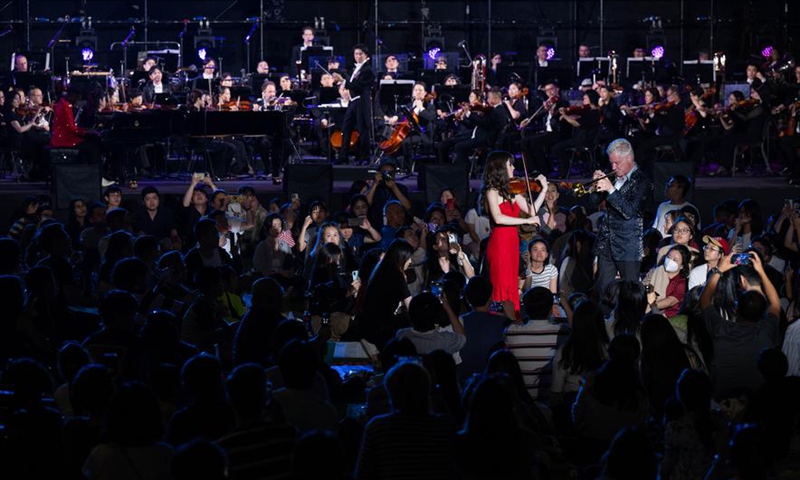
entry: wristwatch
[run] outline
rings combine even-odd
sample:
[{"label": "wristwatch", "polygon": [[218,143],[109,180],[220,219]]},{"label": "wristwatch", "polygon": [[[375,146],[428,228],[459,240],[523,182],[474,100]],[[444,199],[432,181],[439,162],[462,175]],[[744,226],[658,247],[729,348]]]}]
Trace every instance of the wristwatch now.
[{"label": "wristwatch", "polygon": [[713,267],[715,268],[710,269],[708,273],[709,275],[714,274],[722,275],[723,272],[717,267]]}]

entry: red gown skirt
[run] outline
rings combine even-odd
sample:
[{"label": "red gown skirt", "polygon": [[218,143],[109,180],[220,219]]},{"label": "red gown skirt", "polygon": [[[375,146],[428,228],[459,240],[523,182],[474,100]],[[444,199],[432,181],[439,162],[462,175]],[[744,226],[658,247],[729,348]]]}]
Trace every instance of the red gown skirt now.
[{"label": "red gown skirt", "polygon": [[[516,226],[510,226],[494,225],[487,245],[486,256],[489,265],[490,279],[493,287],[492,300],[499,302],[510,300],[514,303],[515,312],[520,310],[519,286],[518,284],[520,255],[518,230]],[[500,211],[505,215],[519,218],[520,208],[516,203],[504,202],[500,204]]]}]

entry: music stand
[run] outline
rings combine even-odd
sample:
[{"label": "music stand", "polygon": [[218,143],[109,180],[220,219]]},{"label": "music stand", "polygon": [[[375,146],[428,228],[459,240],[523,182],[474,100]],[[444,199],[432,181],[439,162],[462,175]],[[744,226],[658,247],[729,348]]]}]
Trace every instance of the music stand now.
[{"label": "music stand", "polygon": [[451,74],[452,72],[445,70],[434,70],[428,69],[420,72],[419,79],[427,84],[425,85],[431,85],[442,84],[445,78]]},{"label": "music stand", "polygon": [[437,100],[442,100],[442,97],[449,96],[454,100],[455,104],[457,104],[469,101],[469,96],[471,89],[469,85],[458,85],[452,86],[438,85],[434,85],[433,90],[437,95]]},{"label": "music stand", "polygon": [[403,104],[406,99],[411,97],[415,81],[413,80],[381,80],[379,86],[379,101],[382,107],[388,106],[392,106],[392,111],[397,113],[399,106]]},{"label": "music stand", "polygon": [[[494,75],[497,85],[492,85],[499,87],[505,86],[514,81],[518,81],[522,82],[523,80],[519,73],[522,69],[516,66],[504,65],[501,63]],[[491,76],[491,71],[487,66],[487,76]]]},{"label": "music stand", "polygon": [[159,94],[155,94],[154,101],[155,105],[168,106],[177,106],[178,102],[176,98],[170,93],[161,93]]},{"label": "music stand", "polygon": [[[237,86],[235,87],[229,87],[231,95],[231,100],[234,101],[241,99],[249,100],[252,95],[253,97],[253,92],[250,87]],[[260,89],[259,92],[259,96],[260,96]]]},{"label": "music stand", "polygon": [[269,74],[253,74],[250,79],[250,86],[252,91],[256,96],[260,96],[261,89],[264,82],[269,79]]},{"label": "music stand", "polygon": [[714,62],[711,60],[706,61],[694,60],[688,60],[683,62],[683,75],[688,83],[695,84],[713,84],[716,80],[716,72],[714,68]]},{"label": "music stand", "polygon": [[16,88],[22,89],[27,93],[34,86],[45,92],[51,91],[52,80],[52,76],[48,74],[28,72],[12,72],[8,73],[12,83]]},{"label": "music stand", "polygon": [[335,102],[339,98],[338,89],[335,87],[321,87],[318,93],[317,104],[331,104]]},{"label": "music stand", "polygon": [[609,78],[611,66],[611,59],[608,57],[588,57],[579,59],[576,67],[577,77],[580,80],[591,78],[594,82],[598,79],[604,79]]},{"label": "music stand", "polygon": [[628,57],[627,60],[626,77],[630,82],[635,83],[641,80],[654,80],[656,69],[660,68],[661,62],[653,57]]},{"label": "music stand", "polygon": [[324,59],[326,66],[327,64],[327,58],[333,55],[333,47],[327,46],[317,46],[307,47],[303,46],[300,48],[301,52],[301,68],[307,71],[309,71],[316,66],[311,60],[312,57],[318,57],[317,62],[320,58]]}]

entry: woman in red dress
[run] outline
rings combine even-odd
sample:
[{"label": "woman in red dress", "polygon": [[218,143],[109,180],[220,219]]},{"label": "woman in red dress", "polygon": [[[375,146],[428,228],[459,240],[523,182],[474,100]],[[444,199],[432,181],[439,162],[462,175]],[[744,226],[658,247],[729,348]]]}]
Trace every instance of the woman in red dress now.
[{"label": "woman in red dress", "polygon": [[[547,187],[547,178],[542,175],[535,177],[543,187],[532,206],[524,195],[512,195],[509,191],[509,180],[513,177],[514,167],[514,157],[505,151],[495,151],[490,154],[486,162],[482,191],[485,208],[490,214],[492,229],[486,252],[493,289],[492,298],[495,302],[512,301],[516,313],[520,311],[519,286],[518,282],[520,254],[517,225],[540,225],[540,220],[535,214],[542,205]],[[530,218],[519,218],[520,211],[529,214]]]}]

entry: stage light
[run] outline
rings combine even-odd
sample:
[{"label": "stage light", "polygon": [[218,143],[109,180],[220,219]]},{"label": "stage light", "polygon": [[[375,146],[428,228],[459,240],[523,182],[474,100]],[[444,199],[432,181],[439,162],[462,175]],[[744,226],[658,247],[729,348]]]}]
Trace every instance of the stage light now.
[{"label": "stage light", "polygon": [[665,52],[665,48],[661,45],[655,45],[651,50],[651,55],[655,60],[659,60],[663,57]]},{"label": "stage light", "polygon": [[764,47],[761,51],[761,55],[765,58],[770,58],[771,55],[774,48],[773,46],[769,45]]},{"label": "stage light", "polygon": [[94,57],[94,50],[90,47],[85,47],[81,49],[81,56],[82,60],[84,63],[88,63],[92,61]]},{"label": "stage light", "polygon": [[427,56],[432,60],[436,60],[440,54],[441,50],[439,47],[433,47],[427,51]]},{"label": "stage light", "polygon": [[77,50],[80,54],[81,61],[85,64],[87,63],[91,63],[95,58],[97,50],[97,37],[90,34],[88,35],[83,35],[76,37],[75,42]]},{"label": "stage light", "polygon": [[194,38],[194,49],[199,60],[203,62],[210,57],[214,57],[214,49],[216,46],[216,41],[215,36],[204,34],[208,32],[203,31],[204,35],[199,35]]},{"label": "stage light", "polygon": [[552,47],[548,47],[546,51],[546,60],[548,61],[553,60],[556,54],[556,50]]}]

